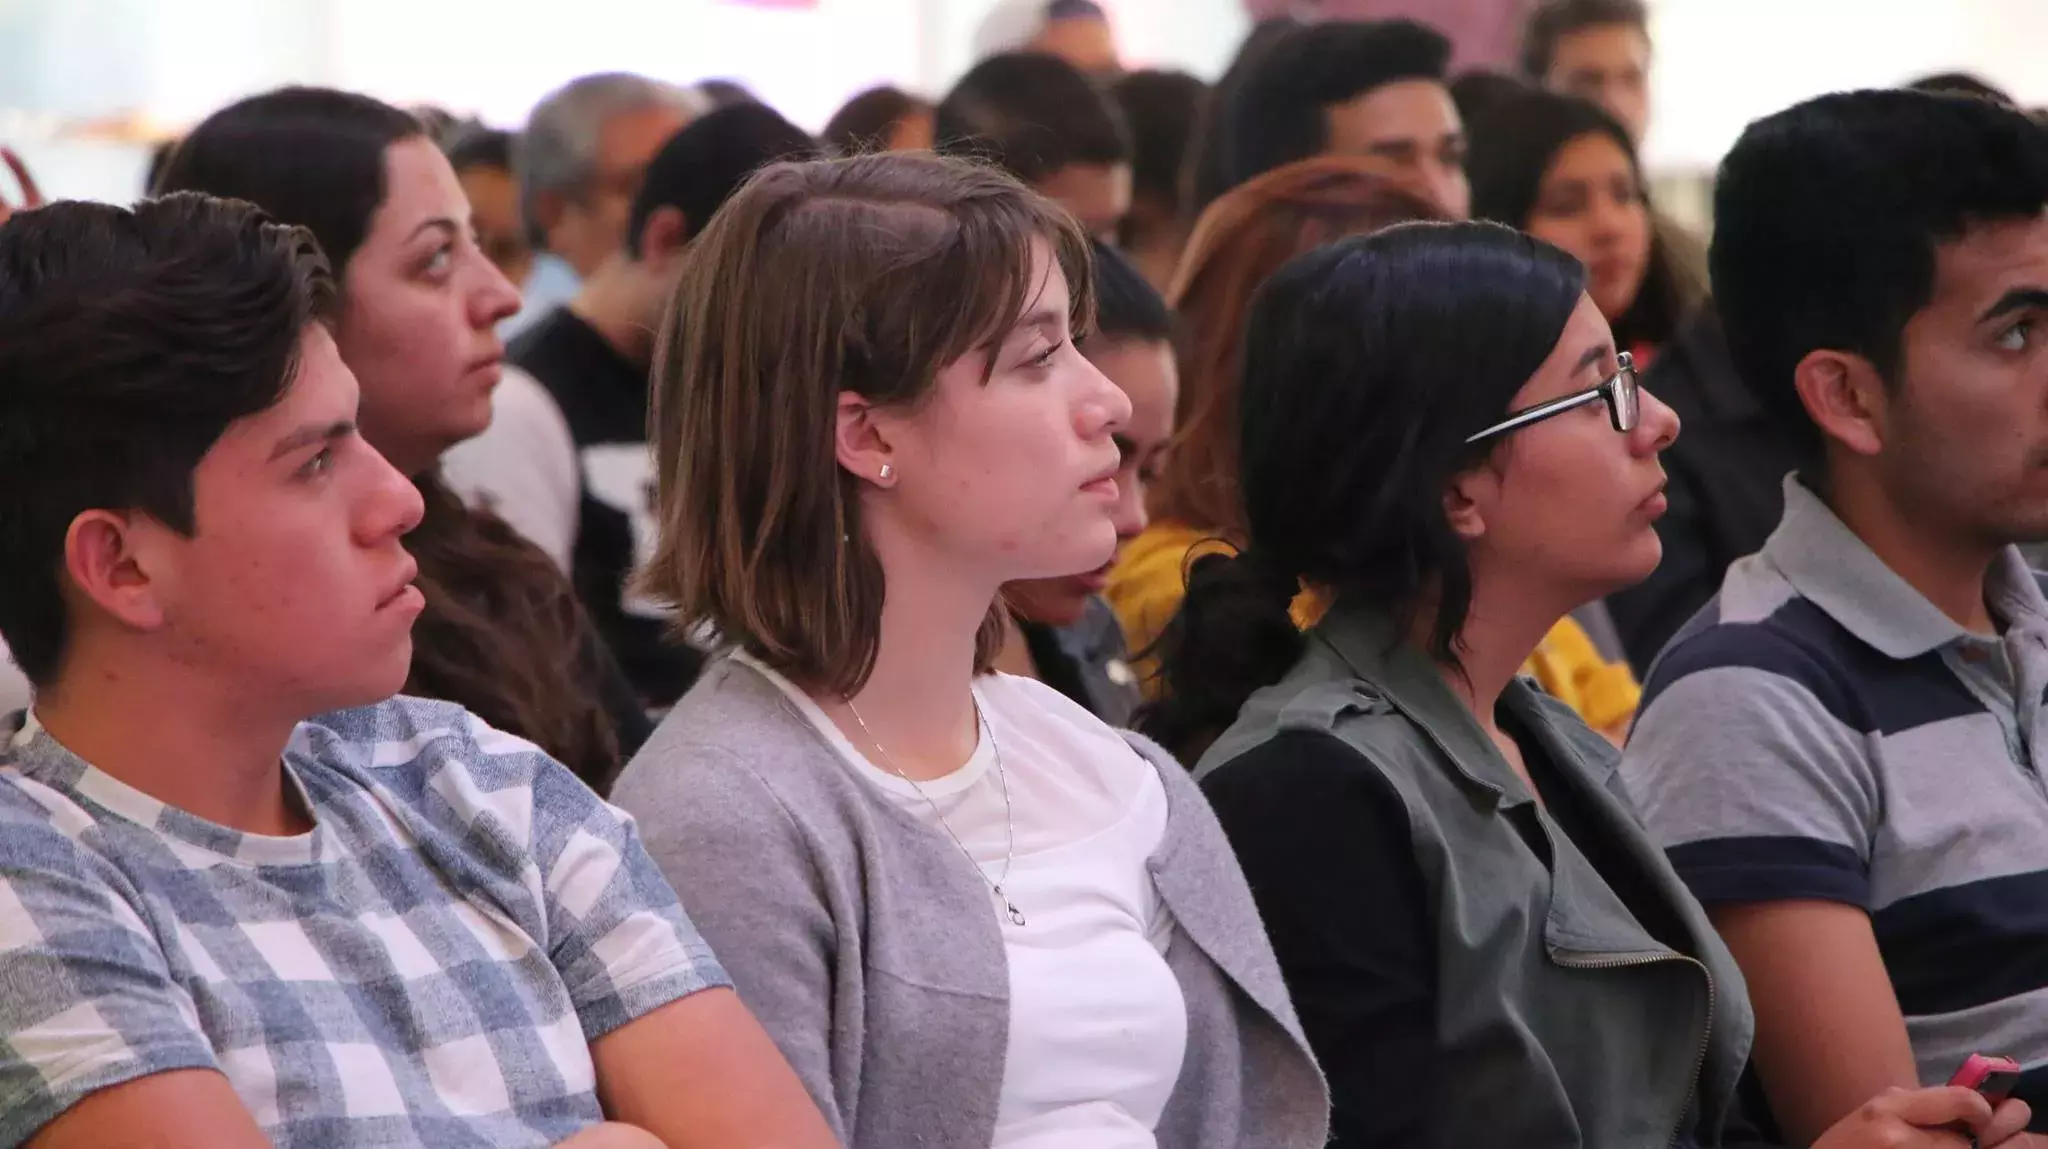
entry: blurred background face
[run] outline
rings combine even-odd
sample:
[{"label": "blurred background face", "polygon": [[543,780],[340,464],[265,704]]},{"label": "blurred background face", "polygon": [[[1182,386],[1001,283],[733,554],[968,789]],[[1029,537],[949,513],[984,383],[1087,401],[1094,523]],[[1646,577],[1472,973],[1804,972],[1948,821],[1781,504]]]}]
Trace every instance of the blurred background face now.
[{"label": "blurred background face", "polygon": [[494,326],[519,308],[519,293],[472,239],[469,201],[442,152],[423,136],[393,143],[385,152],[386,197],[375,213],[365,239],[343,273],[345,300],[335,337],[342,356],[361,385],[361,430],[370,443],[410,476],[429,470],[448,447],[483,432],[491,420],[491,395],[499,380],[503,349]]},{"label": "blurred background face", "polygon": [[[1484,524],[1483,533],[1469,542],[1474,580],[1514,578],[1577,605],[1643,579],[1656,567],[1662,548],[1653,525],[1662,514],[1664,474],[1657,454],[1678,435],[1678,418],[1644,389],[1635,430],[1617,433],[1603,401],[1581,406],[1508,434],[1486,462],[1453,483],[1470,500]],[[1590,297],[1582,297],[1551,355],[1501,415],[1596,387],[1617,367],[1610,328]]]},{"label": "blurred background face", "polygon": [[1026,305],[1018,323],[990,352],[974,352],[941,370],[932,395],[908,410],[876,410],[871,416],[893,455],[894,486],[870,500],[868,531],[885,561],[945,562],[952,569],[989,578],[991,588],[1019,578],[1053,577],[1094,569],[1109,561],[1116,547],[1118,449],[1113,439],[1129,417],[1129,401],[1073,346],[1068,323],[1069,289],[1046,244],[1035,243],[1033,278],[1044,286]]},{"label": "blurred background face", "polygon": [[1464,129],[1447,87],[1435,81],[1417,79],[1386,83],[1347,102],[1327,107],[1328,129],[1327,152],[1372,157],[1383,162],[1385,176],[1441,208],[1451,219],[1464,219],[1470,215],[1471,195],[1464,167],[1466,144]]},{"label": "blurred background face", "polygon": [[633,198],[640,186],[645,168],[666,141],[689,122],[688,114],[672,107],[652,106],[610,117],[599,132],[594,175],[587,186],[560,206],[555,221],[547,227],[548,249],[569,263],[581,277],[587,277],[622,245]]},{"label": "blurred background face", "polygon": [[411,662],[411,627],[423,604],[401,536],[418,524],[422,503],[417,489],[353,431],[358,388],[324,327],[307,329],[296,379],[277,406],[232,425],[194,471],[195,533],[190,539],[151,525],[137,547],[159,588],[165,636],[176,645],[180,660],[227,682],[243,682],[294,713],[308,714],[380,701],[401,689]]},{"label": "blurred background face", "polygon": [[1618,119],[1639,146],[1645,136],[1650,117],[1649,74],[1651,45],[1643,32],[1628,24],[1607,24],[1583,28],[1559,37],[1544,84],[1550,88],[1589,99]]},{"label": "blurred background face", "polygon": [[892,125],[885,149],[893,151],[931,150],[935,143],[933,112],[927,108],[920,108],[911,111]]},{"label": "blurred background face", "polygon": [[457,177],[470,204],[478,241],[486,257],[516,287],[523,287],[532,269],[533,257],[520,211],[518,184],[512,174],[504,169],[485,165],[472,165],[459,172]]},{"label": "blurred background face", "polygon": [[1574,255],[1588,268],[1588,293],[1611,324],[1628,311],[1640,290],[1649,265],[1653,228],[1639,177],[1627,153],[1612,136],[1596,132],[1575,137],[1558,150],[1542,177],[1525,231]]},{"label": "blurred background face", "polygon": [[1083,72],[1098,76],[1112,76],[1122,71],[1113,30],[1107,20],[1093,14],[1052,19],[1028,46],[1033,50],[1061,57]]},{"label": "blurred background face", "polygon": [[[1177,369],[1172,347],[1169,343],[1134,338],[1094,337],[1082,347],[1085,357],[1128,397],[1131,413],[1124,427],[1113,436],[1121,458],[1117,475],[1118,497],[1114,519],[1119,545],[1137,536],[1148,525],[1145,504],[1148,484],[1156,477],[1172,435],[1179,392]],[[1053,626],[1068,626],[1080,621],[1091,597],[1103,592],[1114,557],[1094,571],[1065,577],[1013,582],[1004,588],[1012,609],[1027,620]]]},{"label": "blurred background face", "polygon": [[1106,242],[1114,242],[1120,225],[1130,209],[1132,193],[1131,170],[1128,164],[1100,164],[1076,163],[1061,169],[1037,183],[1034,190],[1058,203],[1077,219],[1087,233]]}]

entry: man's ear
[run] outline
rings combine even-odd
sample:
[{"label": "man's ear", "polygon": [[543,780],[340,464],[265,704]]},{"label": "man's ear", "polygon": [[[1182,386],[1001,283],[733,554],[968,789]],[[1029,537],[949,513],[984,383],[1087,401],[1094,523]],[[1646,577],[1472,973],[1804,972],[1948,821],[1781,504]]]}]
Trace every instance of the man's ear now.
[{"label": "man's ear", "polygon": [[680,209],[672,206],[664,206],[653,211],[646,220],[639,236],[639,260],[657,272],[666,270],[689,243],[692,233],[688,219]]},{"label": "man's ear", "polygon": [[162,586],[153,578],[148,553],[156,548],[150,535],[167,529],[138,515],[91,509],[77,516],[66,531],[63,565],[76,597],[125,625],[138,630],[155,630],[164,624],[165,612],[161,597]]},{"label": "man's ear", "polygon": [[1853,353],[1831,350],[1815,350],[1803,357],[1794,369],[1794,385],[1804,407],[1825,437],[1857,455],[1871,456],[1880,452],[1885,444],[1890,396],[1885,380],[1869,360]]}]

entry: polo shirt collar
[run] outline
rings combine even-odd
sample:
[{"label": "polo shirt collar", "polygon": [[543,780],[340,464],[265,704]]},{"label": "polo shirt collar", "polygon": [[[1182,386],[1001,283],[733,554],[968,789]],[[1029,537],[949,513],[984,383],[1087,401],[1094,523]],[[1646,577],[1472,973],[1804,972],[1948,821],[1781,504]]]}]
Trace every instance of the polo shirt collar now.
[{"label": "polo shirt collar", "polygon": [[[1792,474],[1784,479],[1785,509],[1782,521],[1763,546],[1762,557],[1779,570],[1800,596],[1813,603],[1860,640],[1895,661],[1916,657],[1971,636],[1882,561],[1827,505]],[[1989,568],[1985,595],[1993,611],[2010,626],[2048,630],[2048,600],[2018,549],[2009,545]]]}]

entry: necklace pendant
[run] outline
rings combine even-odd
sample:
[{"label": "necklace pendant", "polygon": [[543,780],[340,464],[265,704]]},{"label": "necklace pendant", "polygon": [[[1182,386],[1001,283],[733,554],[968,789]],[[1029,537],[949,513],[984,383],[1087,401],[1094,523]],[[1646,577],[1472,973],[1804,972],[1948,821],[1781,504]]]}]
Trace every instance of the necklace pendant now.
[{"label": "necklace pendant", "polygon": [[1000,888],[996,888],[995,892],[1002,901],[1006,917],[1015,925],[1023,928],[1027,923],[1025,916],[1008,896]]}]

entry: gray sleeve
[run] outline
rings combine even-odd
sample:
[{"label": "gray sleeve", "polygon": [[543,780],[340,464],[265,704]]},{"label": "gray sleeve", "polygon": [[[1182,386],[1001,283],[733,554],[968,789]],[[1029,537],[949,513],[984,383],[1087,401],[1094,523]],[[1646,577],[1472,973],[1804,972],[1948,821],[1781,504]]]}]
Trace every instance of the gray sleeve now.
[{"label": "gray sleeve", "polygon": [[1867,737],[1830,710],[1810,688],[1789,676],[1747,665],[1719,665],[1686,674],[1655,694],[1636,722],[1623,757],[1622,777],[1650,833],[1702,903],[1820,899],[1869,907],[1868,861],[1881,804]]},{"label": "gray sleeve", "polygon": [[770,788],[745,764],[718,750],[679,751],[656,742],[635,759],[613,793],[612,802],[636,818],[644,846],[675,889],[687,914],[718,956],[741,997],[793,1067],[842,1143],[846,1137],[845,1112],[834,1092],[832,1024],[832,963],[837,937],[821,874],[806,836]]}]

